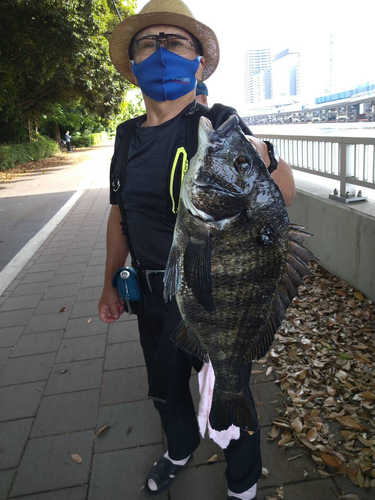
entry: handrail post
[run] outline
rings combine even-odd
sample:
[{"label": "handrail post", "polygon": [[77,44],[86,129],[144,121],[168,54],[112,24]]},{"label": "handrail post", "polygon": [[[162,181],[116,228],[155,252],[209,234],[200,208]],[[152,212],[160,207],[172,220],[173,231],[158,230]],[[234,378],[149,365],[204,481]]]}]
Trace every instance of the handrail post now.
[{"label": "handrail post", "polygon": [[347,162],[347,145],[344,143],[340,141],[338,144],[338,160],[339,166],[340,188],[340,196],[345,198],[346,196],[346,192]]}]

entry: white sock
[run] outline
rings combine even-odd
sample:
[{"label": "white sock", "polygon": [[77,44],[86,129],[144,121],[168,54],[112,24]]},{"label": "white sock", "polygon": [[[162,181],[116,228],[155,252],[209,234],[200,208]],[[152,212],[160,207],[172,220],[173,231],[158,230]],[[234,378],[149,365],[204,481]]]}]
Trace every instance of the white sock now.
[{"label": "white sock", "polygon": [[235,493],[228,489],[228,496],[230,496],[243,500],[251,500],[255,498],[256,496],[257,488],[257,484],[254,484],[251,488],[244,492],[240,493]]},{"label": "white sock", "polygon": [[[182,460],[177,461],[170,458],[168,451],[164,454],[164,457],[171,461],[174,465],[178,465],[183,466],[187,463],[190,457],[190,455],[186,458]],[[157,486],[154,480],[150,479],[149,479],[147,484],[148,484],[149,489],[152,491],[157,491]],[[175,476],[171,476],[171,478],[173,477]],[[156,464],[155,462],[154,466]]]}]

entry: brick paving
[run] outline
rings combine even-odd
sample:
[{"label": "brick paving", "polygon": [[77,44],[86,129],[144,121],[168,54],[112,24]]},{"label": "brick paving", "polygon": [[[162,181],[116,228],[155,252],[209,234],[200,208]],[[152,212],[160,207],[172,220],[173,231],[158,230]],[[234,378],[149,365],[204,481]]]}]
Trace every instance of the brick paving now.
[{"label": "brick paving", "polygon": [[[71,211],[41,247],[4,293],[0,301],[0,500],[130,500],[145,499],[146,495],[141,489],[150,466],[166,450],[162,429],[152,402],[146,399],[147,391],[146,373],[134,317],[125,315],[116,323],[109,325],[100,322],[97,311],[104,271],[106,223],[109,209],[107,189],[91,189],[86,192]],[[324,479],[317,473],[310,455],[295,448],[286,451],[266,439],[275,416],[275,401],[280,399],[277,385],[254,374],[252,387],[260,416],[262,439],[263,465],[270,473],[259,481],[258,499],[263,500],[282,484],[286,500],[336,500],[340,491],[356,493],[361,500],[373,498],[371,492],[358,489],[345,478],[335,477]],[[192,460],[169,490],[160,496],[160,500],[226,500],[226,491],[224,454],[215,443],[205,438]],[[191,386],[197,403],[197,376],[193,375]],[[71,458],[72,452],[82,457],[82,463],[75,463]],[[96,432],[105,425],[110,426],[96,438]],[[206,461],[216,453],[218,458],[213,464]]]}]

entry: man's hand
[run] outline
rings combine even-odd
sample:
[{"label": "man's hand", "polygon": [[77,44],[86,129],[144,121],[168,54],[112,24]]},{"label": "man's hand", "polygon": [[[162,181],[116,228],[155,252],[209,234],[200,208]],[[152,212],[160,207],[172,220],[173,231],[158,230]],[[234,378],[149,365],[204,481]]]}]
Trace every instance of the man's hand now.
[{"label": "man's hand", "polygon": [[116,288],[110,287],[112,288],[104,288],[102,294],[98,307],[99,311],[99,316],[101,320],[107,323],[111,323],[118,319],[124,311],[124,301],[120,297]]}]

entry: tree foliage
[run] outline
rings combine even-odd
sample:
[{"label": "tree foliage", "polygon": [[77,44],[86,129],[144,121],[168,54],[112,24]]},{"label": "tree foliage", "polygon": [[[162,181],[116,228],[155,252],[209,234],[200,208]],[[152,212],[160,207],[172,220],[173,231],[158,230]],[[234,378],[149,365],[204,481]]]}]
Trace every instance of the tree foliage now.
[{"label": "tree foliage", "polygon": [[[42,114],[47,115],[56,108],[57,103],[63,107],[80,107],[85,110],[86,115],[94,114],[104,126],[114,119],[127,91],[131,86],[116,71],[109,58],[108,51],[108,38],[118,19],[111,0],[2,0],[0,10],[0,28],[1,38],[0,53],[2,62],[0,70],[0,139],[11,139],[17,124],[32,120],[38,120]],[[128,0],[125,5],[116,0],[122,18],[134,13],[135,0]]]}]

